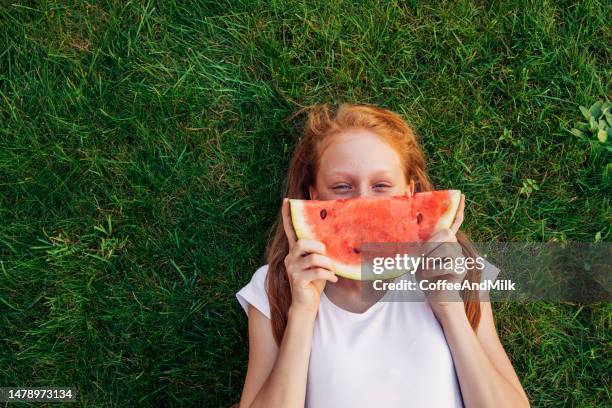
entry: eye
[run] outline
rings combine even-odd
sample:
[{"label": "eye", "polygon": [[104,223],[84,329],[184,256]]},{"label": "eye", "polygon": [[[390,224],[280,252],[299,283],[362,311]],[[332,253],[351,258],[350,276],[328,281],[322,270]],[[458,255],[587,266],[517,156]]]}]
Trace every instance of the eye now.
[{"label": "eye", "polygon": [[376,183],[373,188],[376,189],[381,189],[390,188],[391,186],[390,184],[386,183]]},{"label": "eye", "polygon": [[347,184],[340,184],[333,187],[331,188],[335,191],[340,191],[338,192],[346,191],[350,190],[351,186]]}]

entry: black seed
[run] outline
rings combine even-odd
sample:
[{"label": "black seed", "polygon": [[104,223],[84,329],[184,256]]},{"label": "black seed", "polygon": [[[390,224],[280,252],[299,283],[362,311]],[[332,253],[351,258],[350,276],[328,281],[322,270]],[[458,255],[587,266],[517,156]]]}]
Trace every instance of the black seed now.
[{"label": "black seed", "polygon": [[356,248],[353,248],[353,252],[357,254],[361,253],[360,252],[360,250]]},{"label": "black seed", "polygon": [[324,209],[320,211],[320,217],[323,219],[325,219],[327,215],[327,213],[326,209]]},{"label": "black seed", "polygon": [[420,224],[421,223],[423,219],[423,215],[420,213],[418,213],[417,216],[417,224]]}]

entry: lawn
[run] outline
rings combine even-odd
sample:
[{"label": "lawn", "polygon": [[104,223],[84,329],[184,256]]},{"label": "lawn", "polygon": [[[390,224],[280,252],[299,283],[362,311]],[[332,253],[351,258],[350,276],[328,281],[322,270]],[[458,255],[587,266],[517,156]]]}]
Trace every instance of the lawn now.
[{"label": "lawn", "polygon": [[[78,390],[78,406],[187,406],[226,407],[238,401],[246,369],[248,350],[246,318],[234,295],[264,261],[265,238],[278,212],[289,154],[298,137],[303,116],[290,117],[298,108],[315,103],[363,102],[379,105],[400,112],[418,131],[429,159],[429,172],[438,188],[459,188],[467,195],[465,229],[475,241],[611,241],[610,177],[604,173],[610,158],[597,145],[573,136],[568,130],[582,117],[578,105],[588,106],[611,95],[612,11],[609,1],[554,2],[280,1],[199,1],[24,2],[0,0],[0,386],[75,386]],[[531,400],[536,407],[598,407],[611,403],[611,304],[535,303],[524,304],[496,303],[496,322],[503,342]]]}]

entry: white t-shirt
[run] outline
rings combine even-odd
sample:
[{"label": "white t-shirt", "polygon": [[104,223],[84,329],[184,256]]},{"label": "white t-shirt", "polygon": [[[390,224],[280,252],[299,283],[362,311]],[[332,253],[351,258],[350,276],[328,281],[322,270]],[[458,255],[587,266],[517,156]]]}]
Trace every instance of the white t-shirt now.
[{"label": "white t-shirt", "polygon": [[[383,407],[388,408],[403,407],[451,408],[463,406],[461,394],[451,354],[442,329],[427,302],[391,302],[379,301],[363,313],[350,312],[334,304],[323,291],[314,329],[308,374],[305,406],[309,408],[362,408]],[[249,303],[270,319],[270,312],[265,283],[268,265],[264,265],[257,270],[249,283],[236,294],[238,301],[247,314]]]}]

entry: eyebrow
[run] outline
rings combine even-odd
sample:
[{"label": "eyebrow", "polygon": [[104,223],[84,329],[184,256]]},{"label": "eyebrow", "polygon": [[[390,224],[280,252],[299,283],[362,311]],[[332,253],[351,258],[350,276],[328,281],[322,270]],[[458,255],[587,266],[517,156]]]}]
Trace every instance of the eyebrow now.
[{"label": "eyebrow", "polygon": [[[374,177],[378,177],[385,176],[390,177],[392,176],[392,172],[388,169],[381,169],[373,171],[372,174]],[[330,177],[339,177],[352,178],[353,175],[349,172],[343,171],[334,171],[330,173]]]}]

